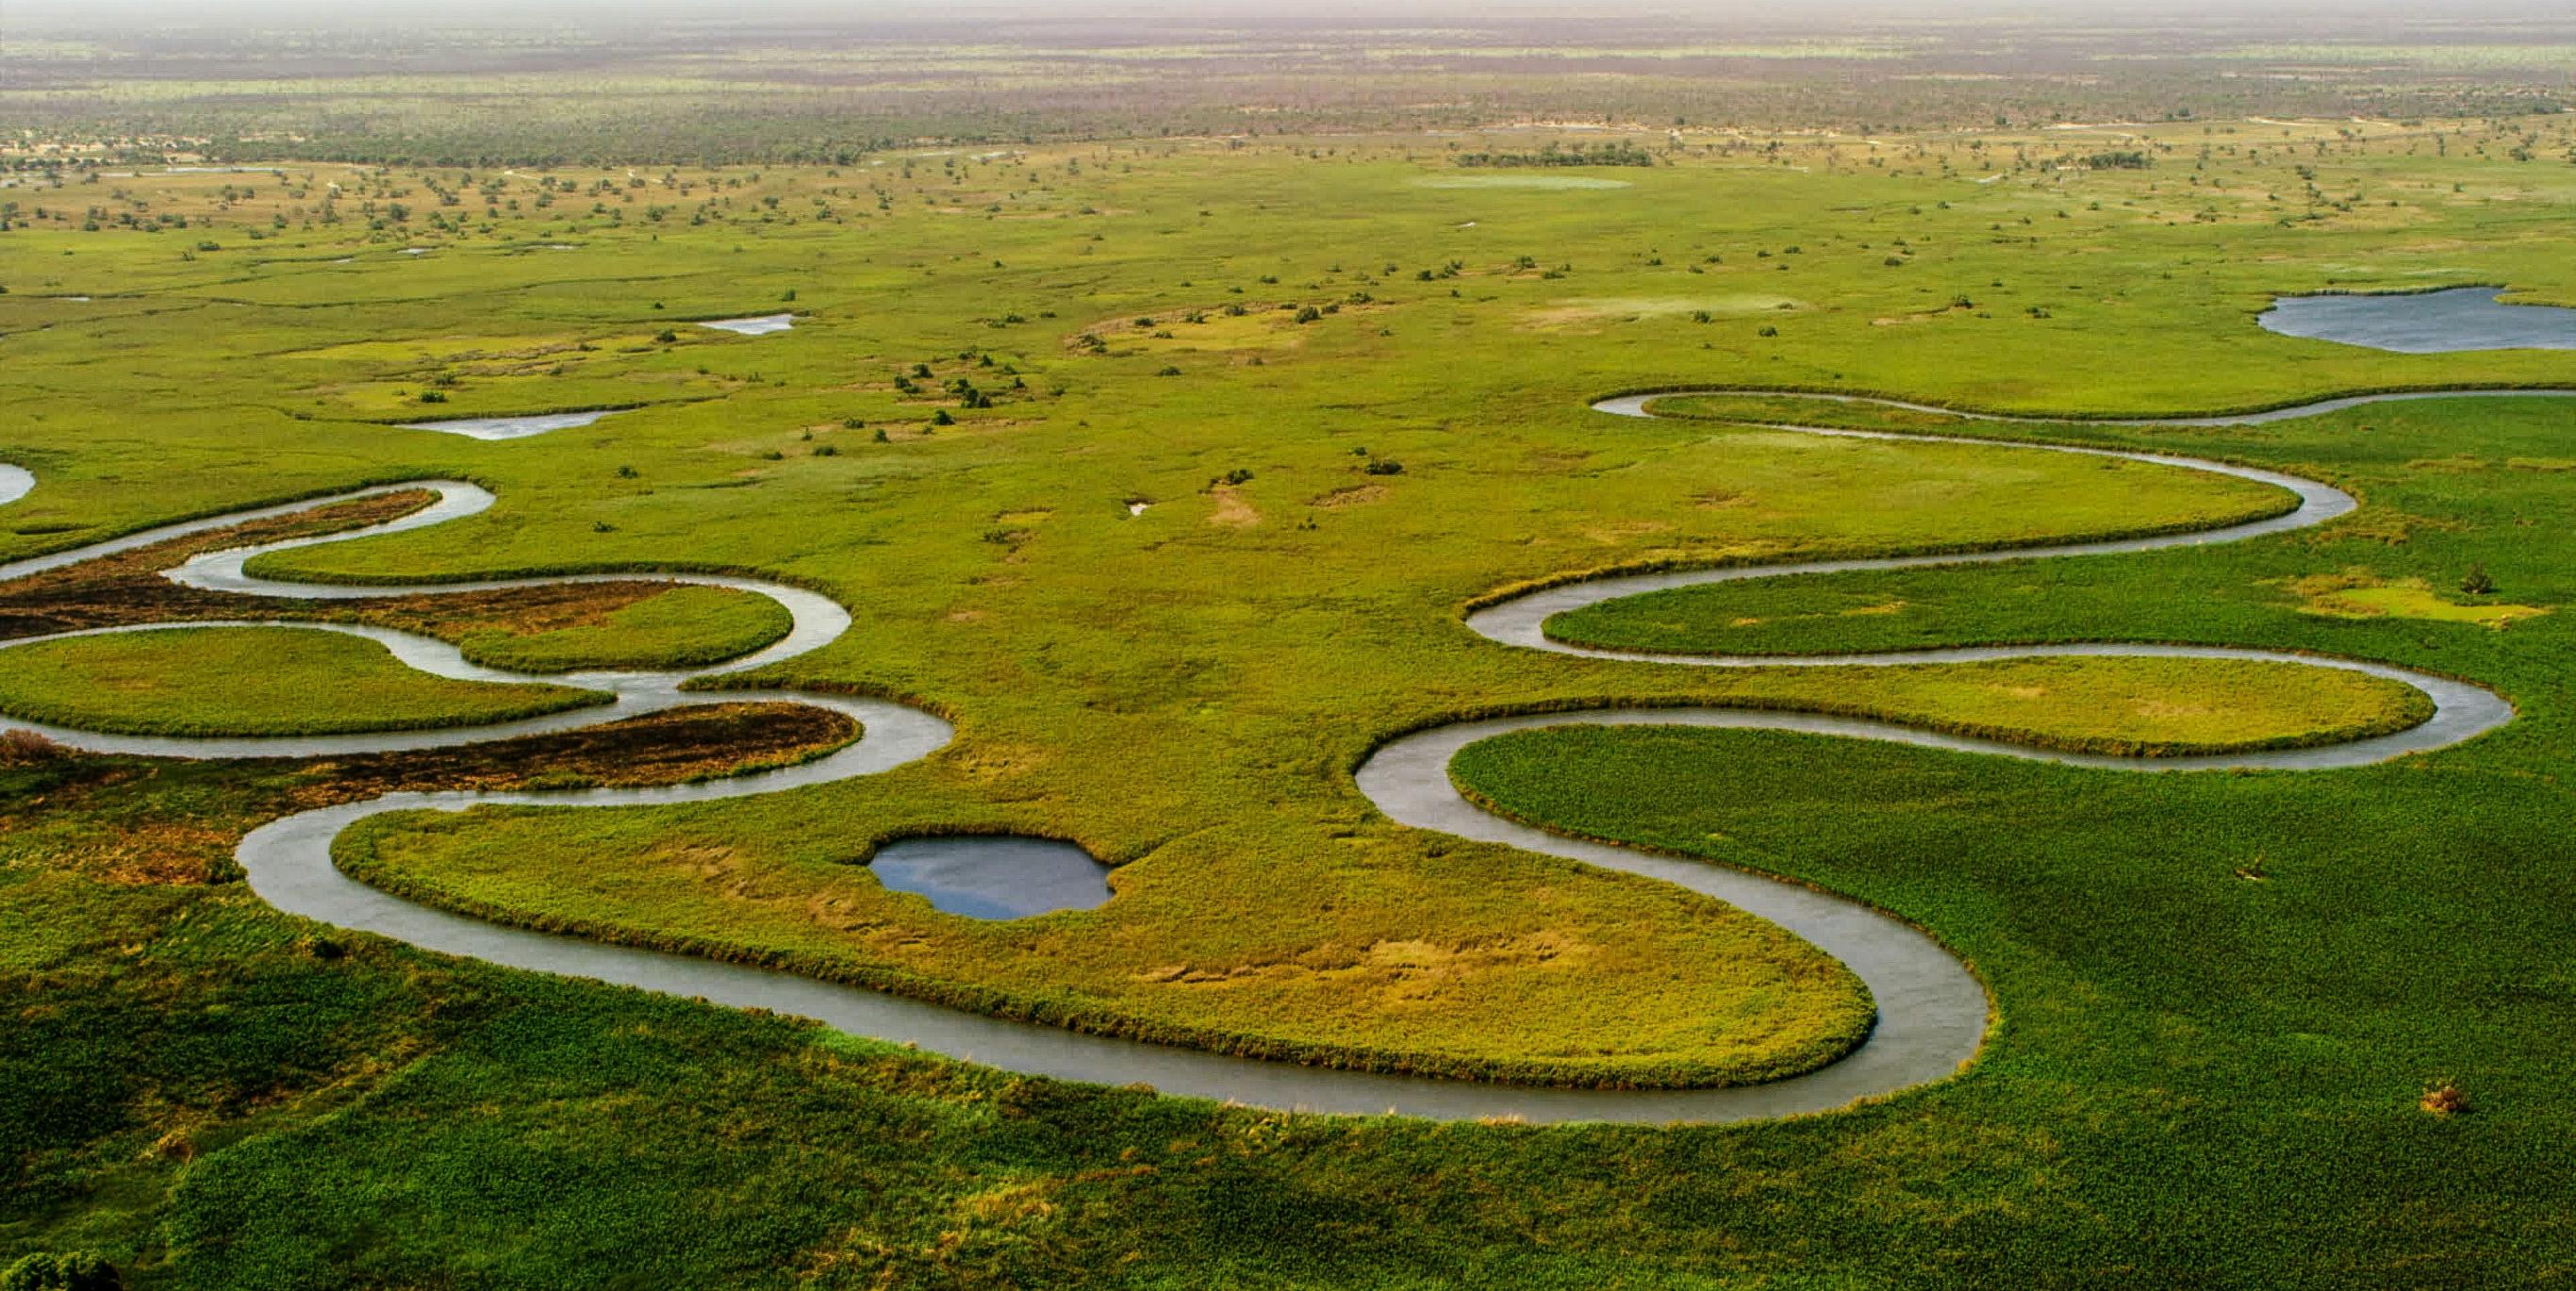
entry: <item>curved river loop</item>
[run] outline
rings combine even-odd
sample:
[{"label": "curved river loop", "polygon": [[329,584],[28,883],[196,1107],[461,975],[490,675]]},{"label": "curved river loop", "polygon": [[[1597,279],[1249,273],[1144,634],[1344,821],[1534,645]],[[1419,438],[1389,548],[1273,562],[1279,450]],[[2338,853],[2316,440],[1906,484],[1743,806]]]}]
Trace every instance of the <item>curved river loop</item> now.
[{"label": "curved river loop", "polygon": [[[1879,1012],[1872,1034],[1843,1058],[1803,1075],[1757,1085],[1657,1091],[1529,1087],[1306,1067],[1042,1027],[743,965],[506,927],[408,902],[348,878],[332,864],[331,842],[354,821],[386,812],[480,806],[639,807],[767,794],[887,771],[929,756],[950,742],[945,720],[897,702],[800,692],[683,689],[693,679],[762,667],[829,644],[851,624],[842,606],[817,593],[751,578],[621,573],[412,586],[343,586],[270,581],[247,573],[248,561],[270,550],[356,540],[441,524],[489,508],[484,489],[459,480],[396,484],[157,528],[0,568],[1,581],[187,535],[370,495],[425,488],[434,504],[385,524],[194,556],[163,575],[190,587],[250,596],[346,599],[643,579],[724,587],[770,597],[792,617],[791,631],[771,646],[715,666],[676,671],[591,671],[541,679],[607,691],[614,702],[475,728],[238,738],[117,736],[11,720],[65,745],[97,753],[191,758],[325,757],[456,745],[582,727],[694,704],[790,699],[844,713],[863,724],[859,741],[807,763],[689,784],[511,792],[405,792],[295,814],[250,831],[236,851],[253,892],[286,914],[504,966],[612,983],[812,1019],[847,1032],[913,1045],[958,1059],[1053,1078],[1122,1085],[1293,1111],[1546,1121],[1727,1122],[1827,1111],[1949,1077],[1975,1057],[1989,1024],[1989,1002],[1981,984],[1957,958],[1920,930],[1859,903],[1782,879],[1553,834],[1486,813],[1452,787],[1447,767],[1460,748],[1504,732],[1565,725],[1687,725],[1801,732],[2137,772],[2354,766],[2456,745],[2512,717],[2510,705],[2477,685],[2366,661],[2213,646],[2110,644],[1973,647],[1864,655],[1721,657],[1642,654],[1575,647],[1548,639],[1550,615],[1642,592],[1682,586],[1856,570],[2024,561],[2233,542],[2320,524],[2354,509],[2343,491],[2299,477],[2186,457],[1959,437],[1779,426],[1810,435],[1983,444],[1996,450],[2105,456],[2257,480],[2295,493],[2292,511],[2242,524],[2163,536],[1869,560],[1809,561],[1618,576],[1541,589],[1473,611],[1465,624],[1505,646],[1674,667],[1868,667],[2087,654],[2259,660],[2354,670],[2420,689],[2435,705],[2434,716],[2407,730],[2327,747],[2149,759],[2059,752],[1933,732],[1869,719],[1717,707],[1590,710],[1471,720],[1404,734],[1377,748],[1355,772],[1357,790],[1399,824],[1508,845],[1665,881],[1743,908],[1781,926],[1847,965],[1869,989]],[[467,663],[453,644],[383,628],[264,620],[232,623],[336,631],[384,643],[405,663],[428,674],[524,684],[541,678]],[[2245,416],[2117,421],[2121,426],[2251,425],[2383,401],[2576,391],[2425,391],[2340,398]],[[1608,398],[1593,407],[1640,418],[1661,395]],[[0,466],[0,503],[25,495],[34,477]],[[2020,420],[1858,397],[1803,394],[2001,421]],[[127,632],[220,624],[174,623],[97,630]],[[0,641],[0,648],[94,632]]]}]

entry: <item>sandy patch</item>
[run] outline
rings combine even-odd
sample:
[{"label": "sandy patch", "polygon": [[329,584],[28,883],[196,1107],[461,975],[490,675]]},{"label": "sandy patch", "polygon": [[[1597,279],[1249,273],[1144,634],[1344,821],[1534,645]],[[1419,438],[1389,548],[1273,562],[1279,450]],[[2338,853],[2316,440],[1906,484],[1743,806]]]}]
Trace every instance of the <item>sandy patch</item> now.
[{"label": "sandy patch", "polygon": [[1673,524],[1663,521],[1633,520],[1607,523],[1584,528],[1581,532],[1594,542],[1606,545],[1614,545],[1632,537],[1669,532],[1674,528]]},{"label": "sandy patch", "polygon": [[1521,327],[1544,329],[1578,327],[1606,322],[1695,316],[1704,313],[1713,318],[1739,318],[1802,309],[1806,302],[1762,292],[1701,296],[1567,298],[1524,313]]},{"label": "sandy patch", "polygon": [[1310,500],[1309,505],[1321,509],[1340,509],[1378,501],[1388,495],[1388,489],[1383,484],[1345,485]]},{"label": "sandy patch", "polygon": [[1218,485],[1209,492],[1215,504],[1207,522],[1220,527],[1247,528],[1258,525],[1262,519],[1260,514],[1232,485]]}]

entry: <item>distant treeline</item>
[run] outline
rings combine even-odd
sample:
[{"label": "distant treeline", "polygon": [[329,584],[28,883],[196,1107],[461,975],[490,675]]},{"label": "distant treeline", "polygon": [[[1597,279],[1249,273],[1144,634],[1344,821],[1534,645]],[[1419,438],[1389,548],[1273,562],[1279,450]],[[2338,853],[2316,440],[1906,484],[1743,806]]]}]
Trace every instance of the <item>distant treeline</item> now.
[{"label": "distant treeline", "polygon": [[[1477,82],[1471,94],[1452,74],[1358,69],[1321,92],[1311,77],[1258,72],[1232,77],[1163,64],[1141,81],[1127,65],[1093,83],[1068,70],[1065,81],[1004,90],[906,82],[900,89],[825,85],[783,90],[747,79],[783,71],[746,63],[745,82],[677,95],[568,81],[562,92],[534,93],[477,76],[422,73],[383,94],[335,95],[331,79],[255,93],[228,84],[155,81],[147,97],[125,93],[123,65],[65,64],[81,73],[58,86],[13,64],[0,71],[0,123],[41,140],[80,141],[90,155],[143,163],[179,151],[207,163],[325,162],[460,167],[782,163],[842,165],[909,149],[1020,146],[1091,140],[1213,140],[1400,132],[1467,132],[1546,121],[1604,122],[1629,130],[1679,129],[1693,152],[1724,145],[1697,131],[1715,122],[1751,132],[1828,129],[1869,136],[1921,130],[2034,129],[2059,121],[2290,116],[2339,119],[2508,118],[2558,110],[2565,89],[2514,85],[2285,82],[2140,73],[2084,84],[1772,74],[1722,78],[1570,75],[1555,65]],[[1470,167],[1648,166],[1657,156],[1631,143],[1451,156]],[[2106,168],[2145,163],[2068,154],[2052,164]]]},{"label": "distant treeline", "polygon": [[1624,140],[1591,148],[1562,148],[1552,143],[1536,152],[1481,152],[1461,154],[1454,159],[1459,166],[1500,168],[1578,166],[1652,166],[1657,164],[1653,154]]},{"label": "distant treeline", "polygon": [[2147,152],[2137,150],[2100,152],[2061,160],[2060,166],[2080,166],[2095,170],[2127,169],[2138,170],[2149,168],[2153,161]]}]

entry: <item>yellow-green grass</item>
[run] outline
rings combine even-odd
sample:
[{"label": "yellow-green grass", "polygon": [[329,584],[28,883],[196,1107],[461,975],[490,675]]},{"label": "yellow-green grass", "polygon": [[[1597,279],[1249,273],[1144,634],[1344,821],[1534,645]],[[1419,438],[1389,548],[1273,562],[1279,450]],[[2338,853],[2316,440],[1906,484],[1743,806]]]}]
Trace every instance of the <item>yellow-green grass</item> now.
[{"label": "yellow-green grass", "polygon": [[2409,685],[2357,672],[2287,662],[2096,656],[2022,659],[1979,664],[1852,670],[1829,669],[1762,688],[1772,704],[1883,718],[1906,725],[2063,751],[2146,757],[2165,757],[2340,743],[2412,727],[2433,715],[2432,699]]},{"label": "yellow-green grass", "polygon": [[[1108,908],[999,924],[939,914],[922,897],[886,890],[865,870],[866,840],[770,835],[738,842],[691,813],[616,813],[589,840],[613,864],[587,864],[539,819],[474,813],[441,821],[415,817],[356,829],[338,847],[343,868],[377,886],[498,921],[777,967],[1060,1026],[1287,1061],[1518,1082],[1664,1086],[1744,1083],[1809,1070],[1841,1054],[1868,1032],[1874,1009],[1849,972],[1797,939],[1723,905],[1650,883],[1578,878],[1570,865],[1467,854],[1315,901],[1246,905],[1243,890],[1296,885],[1278,862],[1250,853],[1241,834],[1185,839],[1117,871]],[[1341,850],[1363,857],[1383,849],[1351,840]],[[1523,871],[1482,885],[1499,862]]]},{"label": "yellow-green grass", "polygon": [[2389,586],[2351,589],[2312,600],[2310,608],[2319,612],[2368,616],[2383,615],[2437,621],[2474,623],[2491,628],[2502,628],[2514,622],[2549,612],[2545,607],[2505,603],[2461,603],[2445,599],[2420,586]]},{"label": "yellow-green grass", "polygon": [[590,669],[674,668],[710,664],[749,653],[783,637],[794,621],[784,606],[767,597],[728,588],[682,584],[597,616],[596,621],[536,631],[516,631],[506,626],[478,628],[461,634],[456,642],[465,658],[477,664],[523,672],[554,673]]},{"label": "yellow-green grass", "polygon": [[1798,397],[1790,394],[1751,394],[1715,393],[1661,396],[1650,401],[1650,410],[1657,416],[1752,423],[1956,433],[1961,431],[1993,433],[1993,424],[1921,408],[1897,408],[1881,404]]},{"label": "yellow-green grass", "polygon": [[2320,575],[2287,584],[2306,613],[2348,618],[2393,617],[2438,622],[2470,623],[2503,630],[2518,621],[2550,613],[2551,607],[2503,602],[2487,599],[2464,601],[2445,597],[2433,591],[2421,578],[2387,582],[2364,575]]},{"label": "yellow-green grass", "polygon": [[86,730],[116,734],[223,736],[317,734],[486,724],[608,701],[602,692],[542,684],[500,684],[440,678],[410,669],[379,643],[333,631],[261,627],[165,629],[72,638],[0,650],[0,714]]}]

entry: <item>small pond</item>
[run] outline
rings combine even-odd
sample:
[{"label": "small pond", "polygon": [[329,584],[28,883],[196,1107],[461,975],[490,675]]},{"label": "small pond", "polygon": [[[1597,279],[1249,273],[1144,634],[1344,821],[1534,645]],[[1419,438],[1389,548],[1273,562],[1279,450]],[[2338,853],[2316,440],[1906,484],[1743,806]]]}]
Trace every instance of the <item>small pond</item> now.
[{"label": "small pond", "polygon": [[1017,919],[1061,910],[1094,908],[1109,900],[1108,868],[1074,844],[1022,835],[918,837],[898,840],[882,847],[868,865],[885,887],[923,895],[942,912],[986,920]]},{"label": "small pond", "polygon": [[722,320],[700,321],[700,326],[747,336],[758,336],[789,330],[793,325],[794,315],[782,313],[773,315]]},{"label": "small pond", "polygon": [[2257,321],[2267,330],[2287,335],[2412,354],[2504,349],[2576,349],[2576,308],[2500,304],[2501,288],[2465,287],[2418,293],[2345,294],[2280,297]]},{"label": "small pond", "polygon": [[506,417],[464,418],[402,423],[402,428],[437,431],[482,440],[506,440],[527,437],[552,431],[588,425],[623,409],[605,409],[583,412],[546,414]]}]

